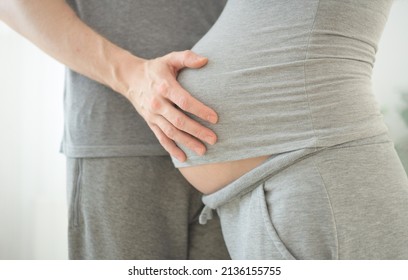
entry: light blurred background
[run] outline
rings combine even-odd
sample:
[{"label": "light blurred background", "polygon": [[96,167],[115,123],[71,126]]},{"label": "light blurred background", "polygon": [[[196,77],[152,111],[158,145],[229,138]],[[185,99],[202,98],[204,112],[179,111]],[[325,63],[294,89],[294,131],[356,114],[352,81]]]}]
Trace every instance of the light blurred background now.
[{"label": "light blurred background", "polygon": [[[67,220],[65,178],[65,158],[59,152],[63,120],[62,110],[63,98],[64,67],[46,55],[0,22],[0,259],[67,259]],[[408,0],[395,0],[379,49],[373,77],[374,92],[381,106],[387,124],[401,158],[408,170]]]}]

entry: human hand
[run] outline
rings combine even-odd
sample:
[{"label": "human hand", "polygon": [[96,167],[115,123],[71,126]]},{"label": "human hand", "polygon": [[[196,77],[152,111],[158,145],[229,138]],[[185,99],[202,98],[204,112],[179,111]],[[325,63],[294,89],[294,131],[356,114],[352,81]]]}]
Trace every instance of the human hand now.
[{"label": "human hand", "polygon": [[207,63],[207,59],[199,56],[190,51],[176,52],[151,60],[142,59],[114,44],[96,32],[84,23],[64,0],[43,0],[38,3],[33,1],[2,1],[0,7],[0,18],[46,52],[73,70],[111,88],[115,91],[127,97],[152,130],[164,148],[173,156],[182,161],[186,161],[186,155],[174,142],[180,143],[200,155],[206,153],[206,147],[201,141],[211,144],[215,143],[217,138],[214,132],[188,117],[184,112],[188,112],[212,123],[216,123],[218,118],[214,111],[194,98],[180,86],[176,79],[179,71],[184,68],[201,68]]},{"label": "human hand", "polygon": [[219,120],[216,112],[196,99],[189,93],[183,89],[176,79],[179,71],[184,68],[201,68],[207,63],[208,59],[197,55],[191,51],[183,51],[181,52],[173,52],[161,57],[150,60],[141,60],[138,64],[137,70],[130,71],[131,75],[128,89],[125,95],[144,119],[152,130],[160,143],[169,154],[183,163],[186,159],[186,154],[174,143],[177,142],[187,147],[199,155],[203,155],[206,151],[206,147],[201,141],[205,142],[212,145],[216,142],[217,138],[214,132],[197,122],[188,117],[184,112],[188,112],[195,115],[204,120],[214,124]]}]

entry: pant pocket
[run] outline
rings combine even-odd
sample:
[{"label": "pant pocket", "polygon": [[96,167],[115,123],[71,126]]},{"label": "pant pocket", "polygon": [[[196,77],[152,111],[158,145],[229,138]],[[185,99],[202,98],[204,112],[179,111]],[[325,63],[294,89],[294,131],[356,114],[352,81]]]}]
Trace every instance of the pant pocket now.
[{"label": "pant pocket", "polygon": [[82,180],[82,159],[75,159],[71,158],[67,160],[67,193],[68,201],[69,227],[75,227],[79,226],[79,219],[81,198]]},{"label": "pant pocket", "polygon": [[288,249],[280,237],[273,224],[271,221],[268,206],[266,200],[264,188],[264,184],[255,190],[258,201],[260,211],[263,221],[265,230],[270,239],[274,245],[274,247],[278,250],[283,259],[291,260],[289,259],[296,259]]},{"label": "pant pocket", "polygon": [[263,192],[263,185],[260,185],[251,192],[237,198],[219,207],[217,210],[220,217],[223,235],[229,252],[232,259],[272,259],[276,260],[295,259],[285,247],[278,237],[270,223],[265,223],[265,216],[268,215],[266,207],[265,200],[262,196]]},{"label": "pant pocket", "polygon": [[297,259],[338,259],[338,242],[336,225],[330,200],[324,183],[311,157],[301,161],[291,166],[264,183],[263,188],[258,189],[259,204],[264,218],[265,226],[271,239],[283,255],[291,255]]}]

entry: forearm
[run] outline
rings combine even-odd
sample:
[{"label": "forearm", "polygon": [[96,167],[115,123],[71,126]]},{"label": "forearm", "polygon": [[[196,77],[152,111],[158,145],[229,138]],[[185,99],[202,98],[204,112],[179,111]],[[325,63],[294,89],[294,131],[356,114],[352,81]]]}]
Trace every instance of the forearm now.
[{"label": "forearm", "polygon": [[124,95],[127,93],[129,86],[123,76],[126,71],[123,69],[132,59],[134,64],[139,59],[126,51],[113,44],[93,30],[79,19],[72,9],[66,4],[64,0],[43,0],[39,1],[29,0],[0,1],[0,19],[40,48],[53,57],[70,68],[86,76],[110,87],[116,91]]},{"label": "forearm", "polygon": [[185,154],[173,141],[179,142],[199,154],[205,153],[206,147],[199,140],[213,145],[216,141],[216,136],[212,131],[185,115],[185,110],[205,120],[216,123],[218,118],[214,111],[197,100],[182,88],[176,80],[178,72],[185,67],[194,68],[199,68],[205,65],[207,60],[188,51],[172,53],[155,59],[147,60],[142,59],[115,45],[94,31],[77,17],[75,13],[64,0],[9,0],[0,2],[0,18],[10,26],[44,51],[77,72],[108,86],[128,99],[150,127],[166,150],[181,161],[185,161]]}]

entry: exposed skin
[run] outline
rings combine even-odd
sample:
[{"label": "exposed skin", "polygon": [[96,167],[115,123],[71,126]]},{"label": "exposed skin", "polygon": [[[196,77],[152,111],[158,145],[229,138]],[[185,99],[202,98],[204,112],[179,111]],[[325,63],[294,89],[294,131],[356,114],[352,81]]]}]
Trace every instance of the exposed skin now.
[{"label": "exposed skin", "polygon": [[202,68],[209,60],[190,51],[173,52],[161,57],[149,60],[136,56],[114,44],[93,30],[78,18],[73,10],[62,0],[13,0],[11,1],[0,1],[0,19],[36,45],[45,52],[75,71],[82,74],[107,86],[128,99],[150,127],[161,144],[168,153],[182,162],[186,160],[186,154],[175,144],[175,140],[202,156],[207,150],[203,142],[213,145],[217,140],[215,133],[187,116],[184,111],[191,113],[211,123],[215,123],[219,120],[216,112],[196,99],[179,85],[176,79],[179,71],[184,68]]}]

